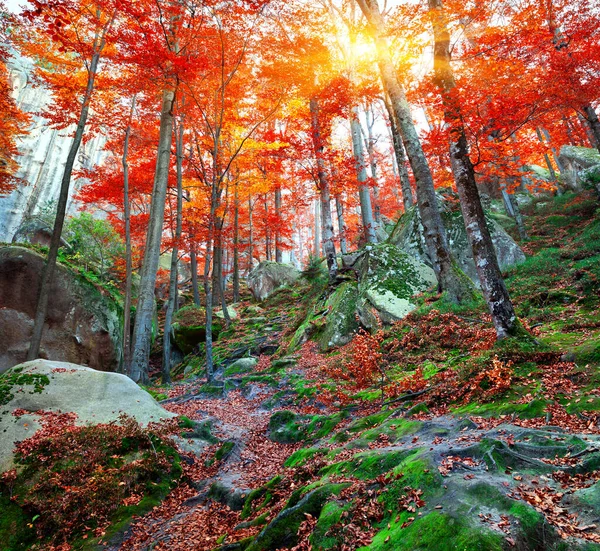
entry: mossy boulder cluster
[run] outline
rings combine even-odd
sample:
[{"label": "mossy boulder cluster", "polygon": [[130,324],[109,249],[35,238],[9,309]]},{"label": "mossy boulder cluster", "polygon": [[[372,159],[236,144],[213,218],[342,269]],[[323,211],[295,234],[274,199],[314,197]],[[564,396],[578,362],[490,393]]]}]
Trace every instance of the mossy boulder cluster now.
[{"label": "mossy boulder cluster", "polygon": [[598,194],[600,194],[600,154],[597,149],[566,145],[561,148],[559,159],[565,170],[561,175],[564,181],[570,189],[577,192],[586,187],[595,188]]},{"label": "mossy boulder cluster", "polygon": [[[468,277],[478,285],[478,278],[472,254],[459,204],[444,198],[440,202],[442,209],[442,217],[446,230],[449,246],[459,266]],[[390,236],[389,242],[414,257],[431,266],[431,263],[417,210],[413,207],[406,212],[400,220]],[[520,247],[513,239],[490,215],[486,213],[486,219],[501,270],[503,270],[525,261],[525,255]]]}]

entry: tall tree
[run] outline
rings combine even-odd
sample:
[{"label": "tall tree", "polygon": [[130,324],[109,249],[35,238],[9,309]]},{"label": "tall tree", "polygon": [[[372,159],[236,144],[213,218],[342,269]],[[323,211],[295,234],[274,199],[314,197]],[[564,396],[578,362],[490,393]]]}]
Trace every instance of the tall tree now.
[{"label": "tall tree", "polygon": [[515,333],[518,326],[517,318],[500,270],[478,191],[474,169],[469,156],[468,143],[461,115],[460,100],[457,93],[451,62],[450,37],[446,14],[441,0],[428,0],[434,35],[434,79],[441,93],[445,120],[447,127],[451,165],[460,199],[460,203],[466,229],[482,291],[489,308],[498,338],[501,339]]},{"label": "tall tree", "polygon": [[[50,288],[53,280],[66,212],[72,173],[77,154],[82,141],[89,114],[94,87],[101,57],[114,24],[117,13],[116,7],[109,4],[96,6],[90,15],[88,7],[69,2],[53,2],[51,6],[44,2],[35,1],[35,10],[26,10],[22,16],[26,25],[31,25],[30,30],[34,36],[41,37],[44,44],[50,38],[53,43],[52,47],[76,57],[84,64],[87,75],[87,81],[82,97],[74,136],[68,152],[61,184],[54,225],[47,258],[41,275],[33,330],[27,357],[28,361],[38,357],[47,313]],[[33,52],[39,57],[43,57],[42,51]],[[51,74],[42,71],[42,76]]]}]

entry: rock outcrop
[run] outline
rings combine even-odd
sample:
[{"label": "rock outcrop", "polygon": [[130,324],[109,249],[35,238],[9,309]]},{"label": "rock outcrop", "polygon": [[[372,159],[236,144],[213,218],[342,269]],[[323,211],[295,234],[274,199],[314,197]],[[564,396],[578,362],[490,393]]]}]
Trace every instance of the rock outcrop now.
[{"label": "rock outcrop", "polygon": [[[113,371],[118,368],[122,349],[122,318],[121,307],[105,292],[63,266],[58,265],[50,293],[47,319],[40,354],[43,358],[80,364],[104,371]],[[34,251],[20,247],[0,247],[0,372],[24,361],[28,349],[38,297],[40,279],[45,259]]]},{"label": "rock outcrop", "polygon": [[144,425],[176,416],[161,407],[151,396],[125,375],[98,371],[75,364],[42,360],[35,360],[17,366],[0,376],[0,468],[1,472],[11,467],[14,444],[32,436],[41,427],[40,416],[35,412],[71,412],[77,415],[76,425],[107,423],[118,420],[120,415],[126,414]]},{"label": "rock outcrop", "polygon": [[373,331],[384,325],[389,325],[406,317],[416,306],[412,297],[436,284],[435,274],[430,267],[391,244],[385,243],[377,245],[369,245],[357,254],[348,255],[342,259],[344,267],[354,271],[358,281],[348,281],[341,284],[329,297],[317,314],[310,315],[296,332],[290,346],[296,348],[311,336],[315,335],[321,350],[328,350],[348,343],[361,326]]},{"label": "rock outcrop", "polygon": [[[57,200],[67,155],[72,139],[73,128],[62,130],[53,129],[37,114],[46,108],[51,98],[47,88],[32,85],[33,61],[15,54],[8,63],[13,91],[13,96],[21,109],[32,114],[32,123],[27,135],[20,140],[19,147],[20,156],[18,160],[20,167],[17,175],[22,181],[9,196],[0,197],[0,241],[11,242],[15,234],[23,224],[32,221],[41,208]],[[83,142],[75,163],[75,171],[84,168],[88,169],[102,163],[105,153],[102,149],[106,139],[100,135]],[[73,198],[86,180],[75,178],[70,193]],[[71,199],[68,206],[69,214],[77,211],[77,204]]]},{"label": "rock outcrop", "polygon": [[248,276],[248,286],[254,298],[259,301],[263,301],[274,293],[278,289],[284,286],[293,284],[300,276],[300,272],[294,266],[268,261],[263,261],[257,267],[252,270]]},{"label": "rock outcrop", "polygon": [[[455,205],[444,199],[442,203],[443,208],[442,217],[446,230],[450,248],[461,269],[478,285],[478,279],[475,266],[462,215],[458,204]],[[425,263],[431,265],[420,222],[416,209],[412,208],[403,215],[390,237],[389,242]],[[525,261],[525,255],[520,247],[504,229],[494,220],[489,216],[485,216],[501,269],[507,268]]]},{"label": "rock outcrop", "polygon": [[[180,309],[174,316],[172,327],[172,333],[174,342],[181,352],[188,354],[193,351],[197,345],[206,341],[206,313],[204,308],[192,304]],[[212,332],[213,340],[217,340],[223,324],[222,320],[215,315],[213,318],[213,323]]]},{"label": "rock outcrop", "polygon": [[588,181],[594,186],[600,195],[600,154],[597,149],[566,145],[561,148],[559,160],[563,168],[561,175],[567,186],[574,191],[580,191]]}]

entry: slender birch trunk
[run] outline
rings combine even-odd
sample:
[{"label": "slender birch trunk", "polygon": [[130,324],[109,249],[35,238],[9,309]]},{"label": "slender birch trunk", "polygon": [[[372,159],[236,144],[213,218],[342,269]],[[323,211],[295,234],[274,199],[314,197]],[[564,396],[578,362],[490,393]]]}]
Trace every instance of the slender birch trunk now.
[{"label": "slender birch trunk", "polygon": [[171,260],[168,305],[164,323],[163,346],[163,361],[162,380],[163,384],[171,384],[171,337],[172,319],[177,307],[178,266],[179,254],[179,244],[181,239],[182,229],[183,185],[182,165],[183,159],[183,121],[180,121],[176,133],[176,161],[177,185],[176,225]]},{"label": "slender birch trunk", "polygon": [[122,159],[124,192],[124,214],[125,236],[126,276],[124,302],[123,345],[123,363],[122,370],[125,374],[129,373],[131,357],[131,315],[132,293],[132,256],[131,233],[131,209],[129,193],[129,172],[128,155],[131,130],[131,124],[135,110],[136,96],[134,96],[132,100],[129,122],[125,134]]},{"label": "slender birch trunk", "polygon": [[498,339],[514,334],[519,326],[515,312],[501,273],[481,202],[475,178],[474,169],[468,154],[468,144],[462,120],[460,104],[456,97],[454,76],[451,65],[450,40],[445,12],[441,0],[428,0],[434,34],[434,80],[441,92],[445,121],[449,128],[449,144],[451,165],[459,195],[461,208],[482,291],[492,316]]},{"label": "slender birch trunk", "polygon": [[318,101],[314,98],[310,98],[310,105],[312,140],[317,166],[317,172],[319,185],[322,240],[322,247],[327,263],[330,283],[336,280],[337,274],[337,262],[333,231],[333,224],[331,211],[330,190],[330,183],[326,168],[325,160],[323,155],[325,147],[323,142],[322,133],[320,125]]},{"label": "slender birch trunk", "polygon": [[152,199],[146,241],[146,245],[143,262],[140,274],[140,284],[134,328],[133,352],[129,375],[134,381],[149,384],[148,366],[151,346],[153,314],[154,310],[156,277],[159,263],[167,188],[170,163],[173,128],[173,109],[175,98],[175,89],[164,89],[162,98],[159,141]]}]

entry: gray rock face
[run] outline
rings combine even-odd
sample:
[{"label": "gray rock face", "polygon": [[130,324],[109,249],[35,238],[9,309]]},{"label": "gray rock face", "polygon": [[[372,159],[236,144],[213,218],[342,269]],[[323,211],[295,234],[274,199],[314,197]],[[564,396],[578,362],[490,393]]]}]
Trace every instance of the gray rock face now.
[{"label": "gray rock face", "polygon": [[292,284],[300,278],[300,273],[294,266],[267,261],[263,261],[255,268],[250,273],[248,277],[248,286],[254,298],[260,301],[264,300],[274,293],[278,289],[283,286]]},{"label": "gray rock face", "polygon": [[[122,349],[121,307],[110,297],[103,294],[99,288],[83,280],[63,266],[58,265],[50,292],[48,312],[40,353],[42,358],[83,364],[102,371],[113,371],[118,368]],[[25,360],[33,325],[39,289],[39,282],[45,259],[33,251],[19,247],[0,247],[0,373],[20,363]]]},{"label": "gray rock face", "polygon": [[[444,209],[442,216],[451,250],[461,269],[478,285],[478,279],[475,266],[462,215],[458,207],[451,208],[448,202],[444,202]],[[397,225],[388,241],[394,245],[431,266],[431,264],[417,212],[414,208],[406,212]],[[487,215],[486,218],[501,269],[505,269],[519,263],[525,261],[525,255],[520,247],[504,229],[494,220]]]},{"label": "gray rock face", "polygon": [[[166,411],[145,391],[125,375],[98,371],[75,364],[42,360],[35,360],[17,366],[2,376],[7,377],[21,375],[32,379],[36,378],[39,385],[38,392],[33,384],[26,383],[16,384],[10,388],[9,400],[0,407],[0,473],[12,467],[14,443],[30,438],[41,427],[37,411],[73,412],[77,414],[77,425],[107,423],[118,420],[119,416],[124,413],[134,418],[143,425],[176,416]],[[31,413],[17,416],[11,415],[17,408]]]},{"label": "gray rock face", "polygon": [[[0,198],[0,241],[11,242],[13,237],[22,224],[33,217],[41,207],[51,201],[57,200],[67,155],[72,139],[74,127],[61,131],[49,128],[43,118],[33,115],[29,134],[22,139],[18,145],[21,155],[17,160],[20,166],[17,176],[24,181],[10,195]],[[13,86],[13,96],[23,111],[33,113],[41,111],[48,105],[50,98],[48,91],[42,87],[34,87],[31,81],[32,61],[15,55],[9,62],[10,79]],[[92,168],[103,161],[104,155],[102,148],[106,140],[101,136],[97,136],[82,144],[75,163],[75,171],[84,168]],[[72,198],[86,180],[80,179],[72,181],[71,190]],[[68,207],[69,213],[74,213],[78,206],[70,199]]]},{"label": "gray rock face", "polygon": [[[581,190],[586,179],[592,176],[596,176],[600,182],[600,153],[595,149],[566,145],[561,148],[559,160],[565,169],[561,175],[569,188],[576,192]],[[598,194],[600,192],[600,183],[597,183]]]}]

